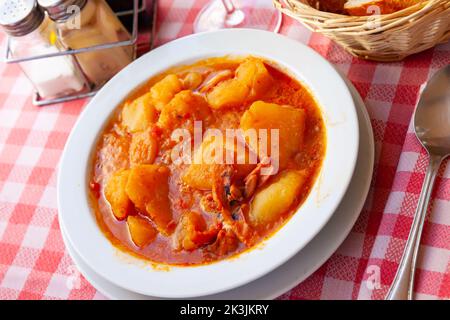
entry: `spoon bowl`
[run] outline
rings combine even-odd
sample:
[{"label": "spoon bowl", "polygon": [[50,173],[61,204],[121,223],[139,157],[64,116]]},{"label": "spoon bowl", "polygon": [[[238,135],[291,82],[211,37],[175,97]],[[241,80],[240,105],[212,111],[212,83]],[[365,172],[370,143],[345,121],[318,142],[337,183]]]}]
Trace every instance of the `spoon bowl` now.
[{"label": "spoon bowl", "polygon": [[429,82],[422,94],[414,116],[415,133],[421,143],[430,154],[440,155],[444,157],[450,155],[450,64],[436,73]]}]

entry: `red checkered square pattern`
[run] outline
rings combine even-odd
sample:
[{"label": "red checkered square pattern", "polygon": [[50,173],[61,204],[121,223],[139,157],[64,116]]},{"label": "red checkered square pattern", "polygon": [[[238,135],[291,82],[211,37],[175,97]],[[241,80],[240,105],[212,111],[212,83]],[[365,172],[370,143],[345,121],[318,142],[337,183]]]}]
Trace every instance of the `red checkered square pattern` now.
[{"label": "red checkered square pattern", "polygon": [[[353,57],[328,39],[318,34],[312,34],[297,22],[286,18],[281,33],[308,45],[321,54],[349,77],[364,99],[372,121],[376,143],[376,161],[373,181],[368,200],[350,235],[337,252],[318,270],[301,284],[283,295],[279,299],[383,299],[395,274],[408,234],[427,164],[426,155],[415,138],[411,124],[411,117],[419,95],[420,88],[435,71],[450,63],[450,43],[445,44],[396,63],[380,63],[363,61]],[[32,106],[32,88],[17,66],[0,63],[0,299],[104,299],[102,295],[80,276],[63,245],[57,219],[56,196],[56,168],[67,137],[86,101],[78,101],[42,108]],[[417,276],[416,297],[420,299],[450,299],[450,166],[444,165],[439,175],[422,241],[420,262]],[[195,16],[207,0],[160,0],[157,45],[191,33]],[[0,46],[5,46],[6,38],[0,34]],[[379,279],[379,285],[373,285],[373,276]]]}]

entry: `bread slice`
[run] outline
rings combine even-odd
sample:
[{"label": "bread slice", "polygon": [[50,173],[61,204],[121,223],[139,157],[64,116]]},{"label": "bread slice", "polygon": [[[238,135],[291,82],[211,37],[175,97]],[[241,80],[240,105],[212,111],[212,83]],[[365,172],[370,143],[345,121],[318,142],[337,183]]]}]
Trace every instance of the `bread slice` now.
[{"label": "bread slice", "polygon": [[309,2],[311,6],[312,6],[321,11],[329,12],[334,13],[345,14],[344,5],[347,1],[348,0],[310,0]]},{"label": "bread slice", "polygon": [[365,16],[372,15],[376,13],[376,7],[379,7],[379,14],[387,14],[395,12],[404,9],[417,3],[423,0],[350,0],[345,3],[344,8],[347,14],[355,16]]}]

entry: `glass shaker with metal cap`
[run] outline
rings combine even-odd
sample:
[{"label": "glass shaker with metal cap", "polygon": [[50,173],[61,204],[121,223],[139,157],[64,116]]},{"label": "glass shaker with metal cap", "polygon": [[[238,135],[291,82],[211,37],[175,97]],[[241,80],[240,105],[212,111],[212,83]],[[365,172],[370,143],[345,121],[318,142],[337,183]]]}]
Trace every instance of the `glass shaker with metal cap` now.
[{"label": "glass shaker with metal cap", "polygon": [[[6,1],[0,1],[0,26],[10,37],[10,48],[12,57],[17,59],[48,54],[58,53],[63,47],[56,41],[52,40],[51,35],[53,22],[46,18],[44,13],[38,6],[36,0],[10,0]],[[82,91],[85,87],[85,78],[74,62],[73,58],[69,56],[59,56],[49,58],[19,62],[20,67],[33,84],[41,98],[57,98]]]},{"label": "glass shaker with metal cap", "polygon": [[[104,0],[38,0],[39,5],[45,9],[52,20],[56,22],[58,33],[58,37],[67,49],[81,49],[104,44],[130,40],[130,35],[111,9]],[[131,45],[130,46],[88,51],[75,55],[82,69],[90,81],[99,86],[103,84],[110,79],[118,72],[132,61],[134,56],[134,49]]]}]

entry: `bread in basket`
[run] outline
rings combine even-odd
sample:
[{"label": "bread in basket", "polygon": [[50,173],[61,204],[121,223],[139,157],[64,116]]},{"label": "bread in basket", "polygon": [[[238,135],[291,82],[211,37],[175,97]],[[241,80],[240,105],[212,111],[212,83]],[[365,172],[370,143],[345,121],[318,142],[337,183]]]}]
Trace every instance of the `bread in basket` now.
[{"label": "bread in basket", "polygon": [[307,27],[313,31],[318,32],[332,39],[341,45],[353,55],[366,59],[381,61],[399,61],[412,54],[420,52],[433,47],[450,39],[450,0],[299,0],[273,0],[276,7],[284,13],[303,23]]}]

